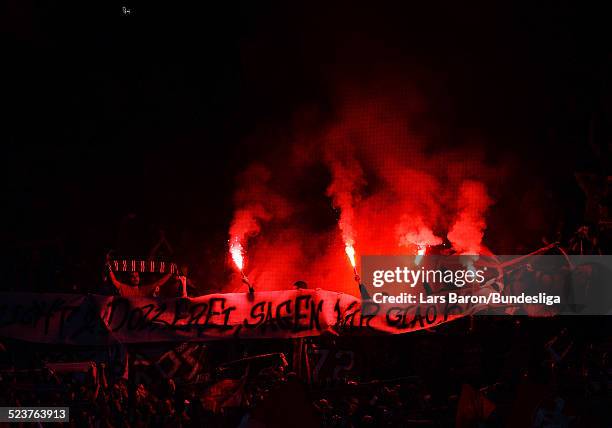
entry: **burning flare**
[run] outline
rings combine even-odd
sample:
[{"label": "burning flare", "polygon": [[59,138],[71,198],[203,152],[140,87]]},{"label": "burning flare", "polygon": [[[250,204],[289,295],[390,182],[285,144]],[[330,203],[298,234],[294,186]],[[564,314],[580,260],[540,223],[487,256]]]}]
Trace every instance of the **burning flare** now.
[{"label": "burning flare", "polygon": [[355,250],[352,243],[348,242],[345,245],[345,251],[351,265],[353,269],[355,281],[359,284],[361,281],[360,277],[357,271],[356,264],[355,254]]},{"label": "burning flare", "polygon": [[242,277],[242,282],[248,286],[249,293],[254,293],[254,287],[245,274],[243,270],[244,266],[244,249],[239,239],[236,237],[231,240],[230,246],[230,253],[233,261],[238,270],[239,270]]},{"label": "burning flare", "polygon": [[417,255],[415,258],[415,265],[419,265],[423,257],[426,253],[427,249],[427,245],[425,244],[417,244]]},{"label": "burning flare", "polygon": [[356,268],[355,253],[355,249],[351,243],[346,243],[345,250],[346,253],[351,264],[354,270]]},{"label": "burning flare", "polygon": [[242,245],[239,240],[235,237],[230,244],[230,253],[233,261],[235,265],[241,273],[243,271],[244,263],[244,250]]}]

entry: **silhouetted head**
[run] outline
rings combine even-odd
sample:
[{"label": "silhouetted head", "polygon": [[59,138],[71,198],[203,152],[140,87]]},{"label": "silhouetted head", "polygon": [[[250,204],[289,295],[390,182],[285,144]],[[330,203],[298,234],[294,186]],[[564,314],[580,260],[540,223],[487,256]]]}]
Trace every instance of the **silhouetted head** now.
[{"label": "silhouetted head", "polygon": [[129,278],[130,282],[130,284],[134,286],[138,286],[140,282],[140,277],[138,272],[130,272]]},{"label": "silhouetted head", "polygon": [[308,287],[307,283],[305,281],[299,280],[300,281],[296,281],[293,285],[295,289],[307,289]]}]

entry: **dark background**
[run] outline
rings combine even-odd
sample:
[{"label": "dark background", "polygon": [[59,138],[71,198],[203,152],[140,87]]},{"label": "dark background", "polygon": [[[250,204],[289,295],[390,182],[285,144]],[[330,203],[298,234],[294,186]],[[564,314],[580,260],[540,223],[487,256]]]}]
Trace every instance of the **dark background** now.
[{"label": "dark background", "polygon": [[604,11],[583,2],[484,2],[387,2],[383,4],[347,2],[201,2],[197,5],[151,5],[146,2],[35,2],[23,0],[4,2],[1,11],[3,81],[3,194],[5,202],[3,287],[50,289],[51,285],[98,278],[106,251],[127,242],[133,252],[146,252],[157,239],[158,229],[164,228],[178,258],[191,264],[202,284],[225,270],[226,236],[231,217],[234,176],[260,154],[283,142],[274,138],[253,140],[248,137],[263,129],[270,135],[289,126],[294,112],[306,104],[324,108],[332,102],[335,85],[344,80],[366,83],[409,68],[422,79],[418,83],[432,96],[440,143],[447,144],[451,136],[476,128],[491,142],[487,150],[509,149],[524,162],[515,193],[499,199],[492,212],[488,242],[495,250],[495,231],[520,229],[520,216],[506,215],[518,202],[525,187],[535,183],[547,191],[548,202],[570,226],[579,223],[585,201],[573,177],[577,170],[609,175],[611,31]]}]

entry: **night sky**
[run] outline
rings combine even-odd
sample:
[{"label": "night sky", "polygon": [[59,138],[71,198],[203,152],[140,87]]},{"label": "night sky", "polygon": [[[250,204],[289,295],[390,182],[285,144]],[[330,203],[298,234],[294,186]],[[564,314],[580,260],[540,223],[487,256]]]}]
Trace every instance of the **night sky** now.
[{"label": "night sky", "polygon": [[[78,268],[98,274],[105,252],[133,236],[134,251],[146,251],[155,242],[159,228],[165,229],[178,257],[198,267],[198,275],[205,278],[207,269],[223,270],[236,175],[253,161],[283,149],[296,114],[313,107],[320,116],[331,115],[338,88],[393,82],[401,93],[404,84],[419,87],[431,103],[424,130],[437,129],[431,139],[443,146],[476,134],[487,142],[486,156],[495,157],[507,152],[520,161],[514,193],[497,196],[491,215],[490,230],[494,232],[519,226],[520,216],[510,214],[526,187],[538,186],[566,221],[573,222],[582,212],[582,196],[573,179],[574,171],[606,172],[606,155],[594,156],[609,136],[610,88],[610,28],[602,11],[578,2],[473,3],[443,2],[387,2],[383,4],[346,2],[224,2],[215,4],[151,6],[145,2],[47,3],[22,0],[5,2],[1,11],[4,118],[2,127],[5,210],[5,281],[12,281],[31,260],[31,248],[54,248],[48,256],[64,271]],[[595,120],[597,127],[589,146],[589,123]],[[327,177],[313,177],[314,188]],[[119,236],[128,221],[130,233]]]}]

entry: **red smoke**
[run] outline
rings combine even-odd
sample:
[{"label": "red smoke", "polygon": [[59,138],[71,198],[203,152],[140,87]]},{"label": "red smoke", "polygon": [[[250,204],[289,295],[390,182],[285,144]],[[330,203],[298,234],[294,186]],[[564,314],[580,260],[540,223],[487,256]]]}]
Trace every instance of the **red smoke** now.
[{"label": "red smoke", "polygon": [[288,204],[280,197],[271,193],[267,186],[271,176],[270,170],[259,164],[253,164],[238,179],[238,189],[235,194],[235,201],[236,209],[229,233],[229,241],[230,253],[236,266],[241,271],[244,267],[244,254],[246,250],[249,238],[256,236],[260,231],[263,223],[275,218],[282,218],[287,216],[290,211]]},{"label": "red smoke", "polygon": [[410,248],[415,246],[420,247],[435,246],[443,243],[442,239],[434,235],[433,231],[425,224],[421,217],[418,216],[413,218],[407,215],[403,215],[400,220],[400,222],[397,226],[397,233],[399,245],[401,246]]},{"label": "red smoke", "polygon": [[[351,268],[346,258],[344,245],[355,245],[358,255],[377,254],[416,254],[428,246],[441,244],[446,236],[457,253],[479,253],[486,228],[487,209],[492,203],[485,183],[491,182],[496,173],[483,162],[480,148],[474,145],[442,149],[428,140],[426,132],[416,133],[419,101],[399,102],[394,97],[382,98],[363,95],[344,100],[336,110],[335,122],[320,123],[314,120],[296,125],[291,133],[291,150],[281,159],[273,156],[266,163],[269,169],[254,165],[241,177],[236,195],[236,213],[230,229],[230,239],[239,239],[245,248],[248,265],[245,271],[258,290],[287,289],[297,280],[304,280],[311,286],[357,294]],[[307,172],[323,164],[329,172],[329,181],[319,194],[300,183],[311,178]],[[327,204],[305,206],[305,201],[317,201],[329,197]],[[227,289],[236,290],[240,284],[235,278]],[[321,220],[313,224],[310,220],[313,216]],[[257,235],[247,246],[246,239]]]},{"label": "red smoke", "polygon": [[486,210],[492,202],[488,196],[485,186],[482,183],[473,181],[466,181],[461,184],[457,197],[459,212],[455,221],[447,235],[448,239],[458,253],[462,254],[477,255],[482,253],[481,245],[484,234],[486,228],[485,217]]},{"label": "red smoke", "polygon": [[332,198],[333,206],[341,211],[338,222],[345,248],[345,252],[353,268],[356,268],[356,259],[355,242],[356,236],[353,224],[354,222],[354,207],[360,199],[360,190],[365,183],[363,177],[363,173],[360,165],[355,159],[350,149],[350,146],[338,146],[329,144],[324,147],[324,159],[331,172],[332,177],[332,181],[327,190],[326,194]]}]

